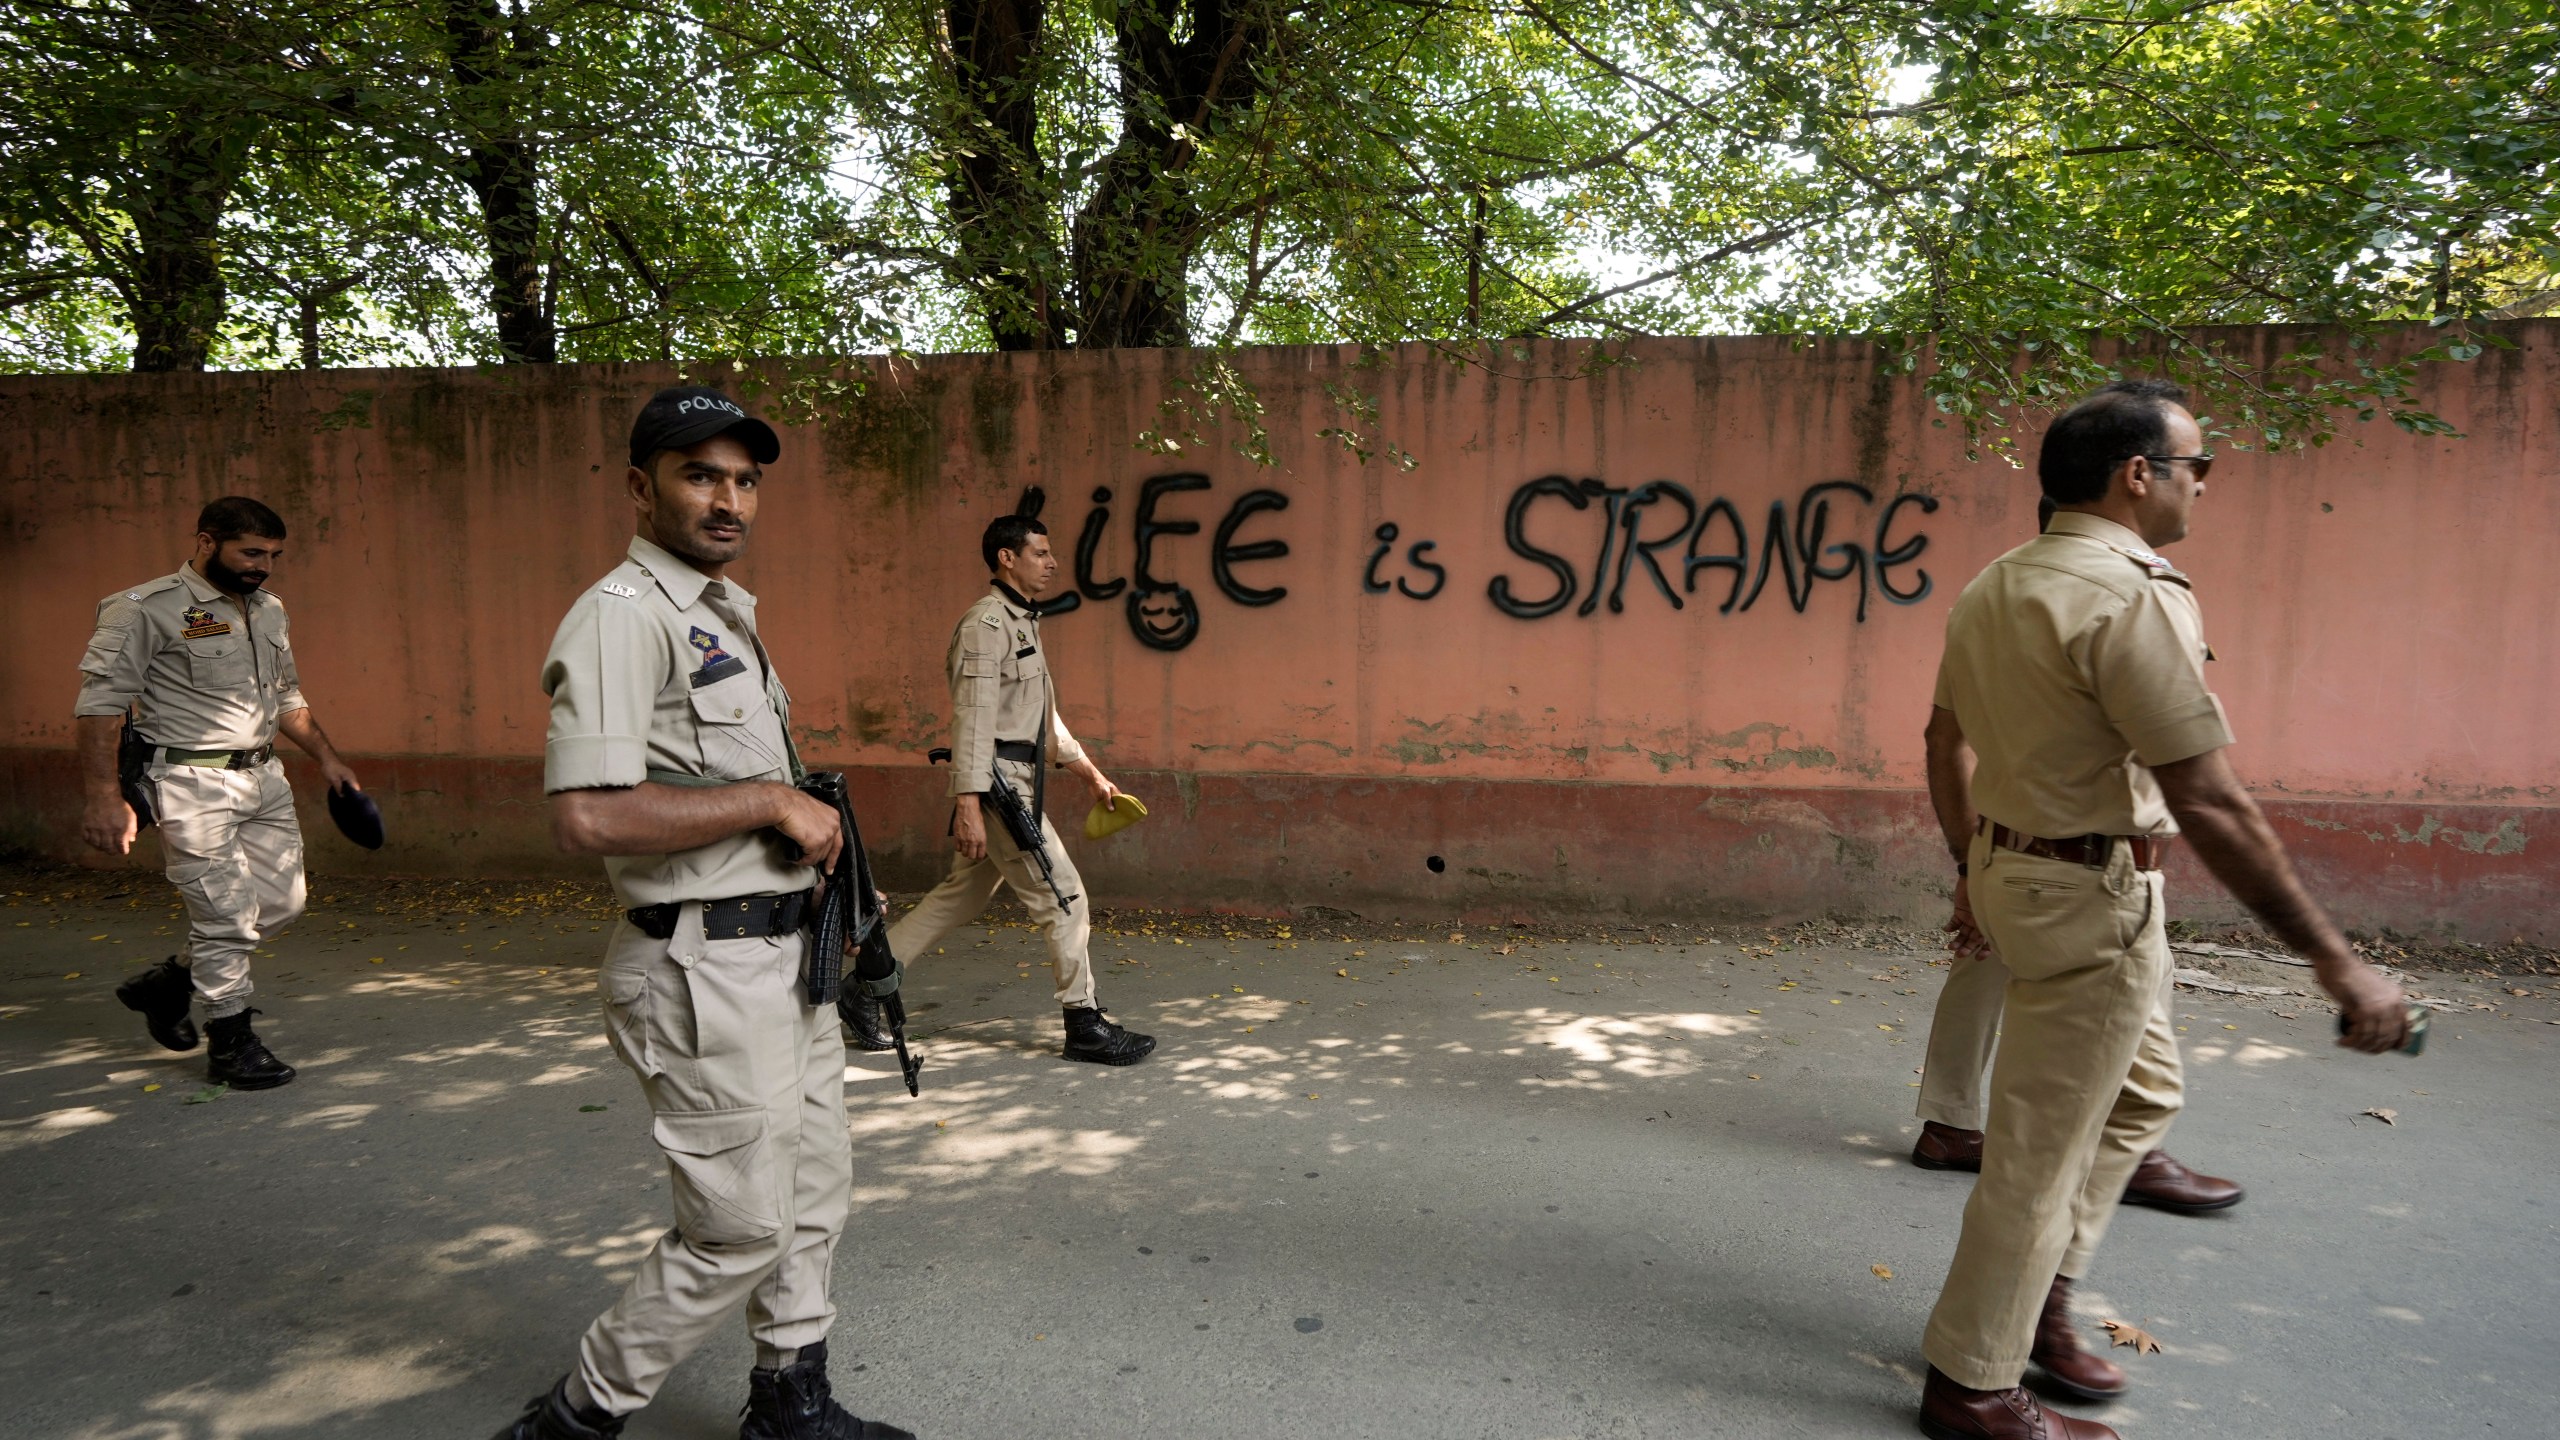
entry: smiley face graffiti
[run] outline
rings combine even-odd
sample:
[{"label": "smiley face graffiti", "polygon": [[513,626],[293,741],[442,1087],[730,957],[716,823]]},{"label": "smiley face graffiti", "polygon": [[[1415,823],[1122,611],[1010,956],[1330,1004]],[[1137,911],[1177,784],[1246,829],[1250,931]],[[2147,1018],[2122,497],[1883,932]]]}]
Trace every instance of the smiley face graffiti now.
[{"label": "smiley face graffiti", "polygon": [[1125,605],[1132,631],[1141,643],[1161,651],[1178,651],[1189,645],[1198,635],[1201,617],[1195,598],[1187,588],[1175,583],[1166,583],[1130,591]]}]

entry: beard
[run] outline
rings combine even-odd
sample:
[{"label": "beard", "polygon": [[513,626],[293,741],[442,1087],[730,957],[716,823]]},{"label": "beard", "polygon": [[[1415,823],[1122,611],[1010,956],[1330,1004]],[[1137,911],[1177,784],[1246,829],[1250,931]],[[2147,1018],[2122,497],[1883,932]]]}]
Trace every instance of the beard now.
[{"label": "beard", "polygon": [[223,565],[217,557],[209,557],[202,563],[206,579],[227,594],[242,597],[255,593],[269,577],[269,572],[262,570],[238,571]]}]

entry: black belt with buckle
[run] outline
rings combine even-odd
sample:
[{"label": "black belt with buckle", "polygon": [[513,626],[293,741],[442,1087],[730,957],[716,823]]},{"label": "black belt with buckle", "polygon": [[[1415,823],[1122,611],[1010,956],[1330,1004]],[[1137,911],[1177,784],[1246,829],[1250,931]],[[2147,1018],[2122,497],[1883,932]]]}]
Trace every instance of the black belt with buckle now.
[{"label": "black belt with buckle", "polygon": [[250,749],[232,750],[190,750],[168,747],[161,752],[166,763],[225,768],[229,770],[249,770],[262,765],[274,756],[274,747],[271,743]]},{"label": "black belt with buckle", "polygon": [[2109,862],[2114,840],[2125,840],[2136,870],[2155,871],[2162,869],[2162,858],[2172,836],[2117,836],[2093,834],[2057,840],[2028,835],[1991,821],[1988,828],[1993,845],[2020,853],[2103,869]]},{"label": "black belt with buckle", "polygon": [[1039,748],[1034,742],[1001,740],[995,742],[994,753],[996,758],[1013,762],[1036,765],[1040,762]]},{"label": "black belt with buckle", "polygon": [[668,902],[626,910],[626,919],[650,939],[672,939],[684,905],[703,906],[705,938],[713,940],[782,936],[799,930],[807,914],[811,891],[803,891],[780,895],[756,895],[708,901]]}]

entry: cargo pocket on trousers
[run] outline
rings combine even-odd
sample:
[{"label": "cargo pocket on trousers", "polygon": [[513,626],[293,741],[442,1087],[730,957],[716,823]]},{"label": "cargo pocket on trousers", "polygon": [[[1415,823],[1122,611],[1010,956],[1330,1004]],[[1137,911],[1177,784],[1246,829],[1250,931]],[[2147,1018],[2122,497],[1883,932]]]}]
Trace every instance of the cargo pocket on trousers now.
[{"label": "cargo pocket on trousers", "polygon": [[614,966],[609,962],[600,979],[608,1037],[616,1053],[630,1069],[643,1076],[658,1073],[649,1047],[647,1021],[650,1001],[647,969]]},{"label": "cargo pocket on trousers", "polygon": [[782,1229],[774,1199],[774,1177],[766,1139],[767,1117],[761,1106],[726,1110],[659,1113],[655,1119],[652,1133],[669,1158],[677,1228],[694,1243],[711,1246],[748,1244],[774,1236]]}]

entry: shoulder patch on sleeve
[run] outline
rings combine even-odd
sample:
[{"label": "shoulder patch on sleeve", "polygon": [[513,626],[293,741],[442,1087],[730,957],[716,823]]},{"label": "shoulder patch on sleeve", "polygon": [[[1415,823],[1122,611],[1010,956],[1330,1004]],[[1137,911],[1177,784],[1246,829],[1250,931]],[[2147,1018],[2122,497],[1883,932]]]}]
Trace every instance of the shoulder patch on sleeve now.
[{"label": "shoulder patch on sleeve", "polygon": [[600,592],[627,599],[635,598],[641,593],[637,588],[617,580],[608,579],[598,586]]}]

